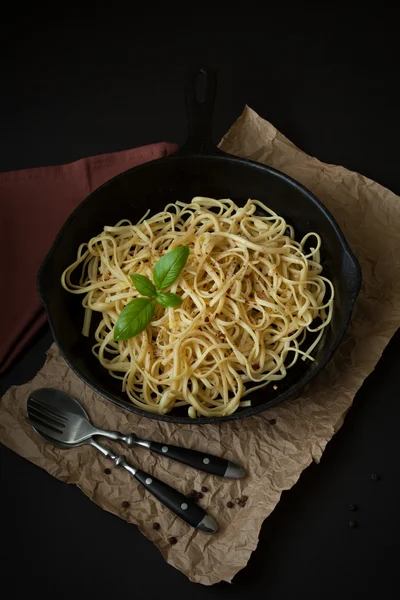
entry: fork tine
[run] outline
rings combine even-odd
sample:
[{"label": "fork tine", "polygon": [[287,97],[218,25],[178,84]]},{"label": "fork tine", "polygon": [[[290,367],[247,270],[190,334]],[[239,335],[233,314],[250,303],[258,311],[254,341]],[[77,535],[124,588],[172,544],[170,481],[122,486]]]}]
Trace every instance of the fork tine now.
[{"label": "fork tine", "polygon": [[55,409],[53,405],[49,405],[48,403],[38,399],[35,397],[31,395],[28,400],[28,405],[34,403],[41,407],[45,409],[55,417],[57,417],[62,420],[67,421],[68,421],[68,418],[65,413],[63,413]]},{"label": "fork tine", "polygon": [[68,424],[54,417],[45,410],[34,405],[29,405],[27,408],[28,413],[32,413],[36,415],[55,427],[61,430]]},{"label": "fork tine", "polygon": [[28,420],[33,427],[37,430],[39,434],[42,434],[54,439],[55,435],[64,433],[62,431],[53,426],[48,424],[38,417],[36,415],[28,414]]},{"label": "fork tine", "polygon": [[34,398],[30,397],[28,401],[28,409],[31,408],[43,413],[46,417],[47,416],[61,425],[64,426],[68,423],[68,417],[61,414],[48,408],[48,406],[40,402]]},{"label": "fork tine", "polygon": [[32,406],[28,407],[28,416],[32,416],[41,420],[45,424],[52,427],[56,430],[62,433],[65,427],[65,424],[62,424],[46,414],[45,412]]}]

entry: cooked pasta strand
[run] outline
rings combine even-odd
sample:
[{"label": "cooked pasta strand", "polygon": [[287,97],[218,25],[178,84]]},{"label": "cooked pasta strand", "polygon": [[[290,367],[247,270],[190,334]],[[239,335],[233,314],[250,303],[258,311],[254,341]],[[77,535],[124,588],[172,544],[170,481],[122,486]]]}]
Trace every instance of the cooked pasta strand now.
[{"label": "cooked pasta strand", "polygon": [[[106,226],[102,233],[79,247],[76,261],[65,270],[62,276],[62,286],[72,294],[84,294],[83,335],[89,335],[92,311],[103,314],[96,331],[93,352],[104,368],[121,381],[122,389],[136,406],[149,412],[166,414],[175,407],[187,406],[189,418],[230,415],[241,406],[248,406],[250,401],[242,399],[267,384],[281,380],[298,359],[313,360],[311,355],[331,320],[334,301],[334,286],[322,273],[320,261],[321,237],[312,231],[296,243],[294,228],[258,200],[249,200],[243,208],[231,201],[196,197],[189,203],[178,202],[167,206],[164,211],[152,216],[145,215],[136,225],[125,219],[113,226]],[[113,329],[124,306],[139,295],[131,283],[130,274],[141,274],[151,278],[154,265],[162,255],[180,245],[189,246],[190,254],[186,266],[169,290],[182,296],[182,305],[168,310],[157,305],[154,320],[137,336],[125,341],[113,341]],[[318,332],[317,337],[306,348],[307,332]],[[71,281],[75,270],[79,271],[78,283]],[[307,241],[309,250],[303,250]]]}]

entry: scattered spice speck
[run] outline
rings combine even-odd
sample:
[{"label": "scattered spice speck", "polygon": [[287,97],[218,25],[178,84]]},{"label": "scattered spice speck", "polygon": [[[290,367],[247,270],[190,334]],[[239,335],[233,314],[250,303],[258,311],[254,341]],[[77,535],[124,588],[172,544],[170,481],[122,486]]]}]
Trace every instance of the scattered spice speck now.
[{"label": "scattered spice speck", "polygon": [[276,419],[269,419],[268,422],[270,425],[275,425],[276,423]]},{"label": "scattered spice speck", "polygon": [[122,507],[124,508],[128,508],[130,507],[130,503],[127,501],[123,501],[122,503]]},{"label": "scattered spice speck", "polygon": [[[247,503],[248,497],[247,495],[242,495],[241,497],[236,499],[235,502],[241,507],[245,507],[246,503]],[[237,503],[236,501],[237,499]]]},{"label": "scattered spice speck", "polygon": [[190,498],[197,499],[195,500],[203,498],[203,493],[195,490],[191,490],[187,496]]},{"label": "scattered spice speck", "polygon": [[228,501],[227,503],[227,507],[229,508],[233,508],[234,507],[234,503],[232,501]]},{"label": "scattered spice speck", "polygon": [[152,526],[153,530],[159,530],[161,526],[160,525],[158,522],[154,522]]},{"label": "scattered spice speck", "polygon": [[353,520],[350,520],[348,524],[349,528],[356,528],[357,526],[357,522]]},{"label": "scattered spice speck", "polygon": [[175,545],[177,542],[178,541],[176,537],[170,537],[169,540],[168,540],[171,545]]},{"label": "scattered spice speck", "polygon": [[205,486],[203,486],[202,485],[201,490],[203,493],[207,493],[208,492],[208,488]]},{"label": "scattered spice speck", "polygon": [[107,475],[111,474],[111,469],[107,468],[105,468],[103,472],[105,472],[103,473]]}]

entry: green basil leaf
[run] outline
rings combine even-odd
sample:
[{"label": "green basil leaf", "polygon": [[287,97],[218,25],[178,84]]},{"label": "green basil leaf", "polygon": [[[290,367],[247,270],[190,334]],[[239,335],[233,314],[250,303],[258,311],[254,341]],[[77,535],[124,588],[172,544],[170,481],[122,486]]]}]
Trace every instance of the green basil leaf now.
[{"label": "green basil leaf", "polygon": [[134,286],[141,295],[153,297],[157,294],[157,290],[151,281],[145,276],[137,274],[131,274],[130,276]]},{"label": "green basil leaf", "polygon": [[133,337],[145,329],[152,319],[155,311],[155,305],[153,300],[149,298],[137,298],[128,303],[121,312],[114,328],[114,340],[125,340]]},{"label": "green basil leaf", "polygon": [[162,290],[170,286],[178,277],[186,263],[189,255],[189,248],[186,246],[179,246],[161,257],[154,267],[153,274],[154,283],[159,290]]},{"label": "green basil leaf", "polygon": [[182,299],[179,295],[172,293],[164,293],[162,292],[157,294],[156,299],[156,300],[162,307],[166,308],[170,308],[178,306],[182,304]]}]

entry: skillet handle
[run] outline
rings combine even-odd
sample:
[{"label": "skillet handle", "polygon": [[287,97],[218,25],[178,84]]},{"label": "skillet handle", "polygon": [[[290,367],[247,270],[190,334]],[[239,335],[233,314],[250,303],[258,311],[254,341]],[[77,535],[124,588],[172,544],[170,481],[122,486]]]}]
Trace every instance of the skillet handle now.
[{"label": "skillet handle", "polygon": [[[181,155],[223,155],[224,153],[218,149],[212,140],[212,127],[214,106],[217,86],[217,78],[216,71],[210,67],[193,67],[188,69],[185,79],[185,99],[188,124],[188,135],[187,140],[183,147],[177,153]],[[205,93],[200,93],[202,89]]]}]

